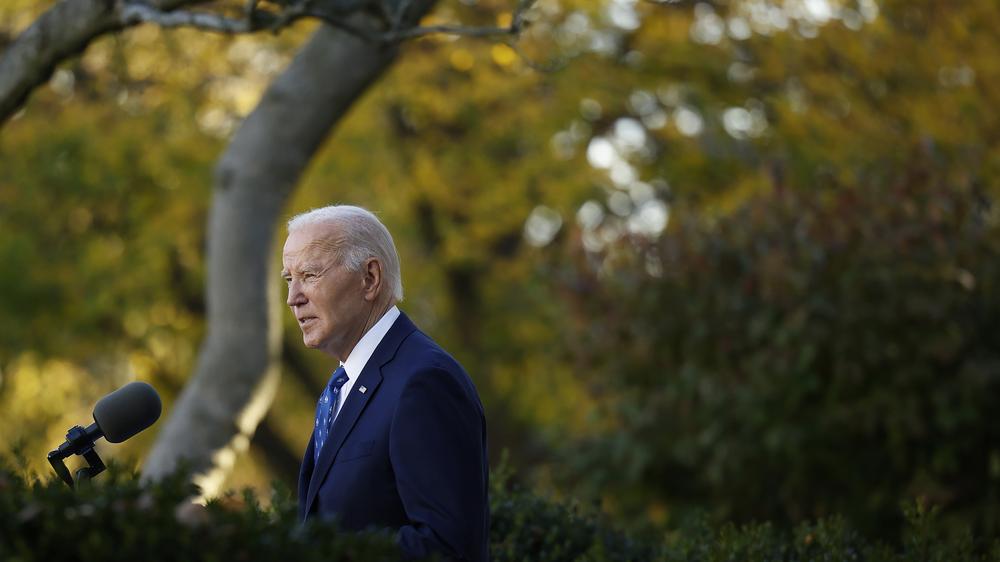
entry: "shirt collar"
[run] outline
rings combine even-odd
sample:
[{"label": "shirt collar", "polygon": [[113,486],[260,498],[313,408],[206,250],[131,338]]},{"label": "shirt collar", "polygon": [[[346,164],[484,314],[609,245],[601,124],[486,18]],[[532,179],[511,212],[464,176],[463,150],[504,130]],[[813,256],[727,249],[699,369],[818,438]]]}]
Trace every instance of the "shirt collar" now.
[{"label": "shirt collar", "polygon": [[397,306],[393,306],[363,335],[352,351],[347,359],[342,365],[348,377],[353,380],[359,376],[376,348],[399,316],[400,312]]}]

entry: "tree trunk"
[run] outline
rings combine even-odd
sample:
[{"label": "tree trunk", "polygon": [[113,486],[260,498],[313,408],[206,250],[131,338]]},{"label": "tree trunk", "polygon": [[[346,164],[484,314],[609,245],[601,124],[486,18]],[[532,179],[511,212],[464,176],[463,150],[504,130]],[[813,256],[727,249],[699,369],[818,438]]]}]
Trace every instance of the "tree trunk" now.
[{"label": "tree trunk", "polygon": [[[387,69],[398,53],[394,45],[376,44],[323,25],[268,90],[237,132],[216,168],[212,206],[208,223],[207,274],[207,331],[194,372],[165,423],[144,466],[144,476],[156,479],[172,471],[182,459],[187,462],[206,496],[215,494],[239,451],[244,450],[273,400],[279,378],[281,306],[276,285],[278,276],[269,262],[275,226],[300,175],[329,132],[360,95]],[[122,2],[111,0],[61,0],[24,31],[0,55],[0,125],[16,112],[35,88],[47,81],[59,63],[80,52],[96,38],[128,27],[121,15]],[[408,6],[402,25],[411,26],[432,8],[436,0],[419,0]],[[201,0],[147,0],[147,6],[163,11],[205,2]],[[367,15],[356,14],[347,19],[353,26],[364,27]],[[388,2],[389,8],[398,9],[402,3]]]},{"label": "tree trunk", "polygon": [[278,275],[270,262],[276,224],[303,170],[335,124],[366,89],[386,70],[397,54],[395,47],[371,43],[323,25],[270,87],[237,132],[217,166],[212,206],[208,224],[207,273],[207,331],[194,374],[172,409],[143,468],[144,475],[155,479],[171,472],[183,459],[195,472],[195,479],[207,497],[217,493],[237,454],[248,447],[249,440],[271,404],[279,381],[281,304],[277,285]]}]

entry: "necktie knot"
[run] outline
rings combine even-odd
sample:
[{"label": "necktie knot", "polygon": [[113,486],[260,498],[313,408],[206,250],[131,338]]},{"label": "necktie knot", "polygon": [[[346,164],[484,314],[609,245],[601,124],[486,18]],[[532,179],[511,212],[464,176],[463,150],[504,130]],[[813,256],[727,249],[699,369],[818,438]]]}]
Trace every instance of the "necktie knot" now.
[{"label": "necktie knot", "polygon": [[[348,381],[348,377],[341,366],[338,371],[334,373],[334,377],[330,383],[331,390],[338,390]],[[338,377],[337,372],[341,373]]]}]

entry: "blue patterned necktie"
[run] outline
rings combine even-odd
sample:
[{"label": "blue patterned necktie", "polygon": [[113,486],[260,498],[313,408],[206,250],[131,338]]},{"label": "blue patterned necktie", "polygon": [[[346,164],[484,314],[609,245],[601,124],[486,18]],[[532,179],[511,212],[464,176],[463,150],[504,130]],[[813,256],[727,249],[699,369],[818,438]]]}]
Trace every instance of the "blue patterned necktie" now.
[{"label": "blue patterned necktie", "polygon": [[341,387],[348,381],[348,377],[342,365],[332,375],[317,404],[314,432],[315,436],[314,463],[318,463],[320,452],[328,437],[332,424]]}]

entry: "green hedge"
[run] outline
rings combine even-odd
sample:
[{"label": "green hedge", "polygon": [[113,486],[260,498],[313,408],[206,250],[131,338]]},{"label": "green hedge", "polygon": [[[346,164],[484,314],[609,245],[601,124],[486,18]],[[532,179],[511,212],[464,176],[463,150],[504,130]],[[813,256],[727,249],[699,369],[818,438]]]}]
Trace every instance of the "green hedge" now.
[{"label": "green hedge", "polygon": [[638,512],[656,501],[673,516],[689,508],[708,508],[724,519],[796,522],[841,513],[867,531],[895,538],[902,522],[898,507],[900,499],[922,497],[943,508],[953,525],[992,534],[1000,532],[1000,426],[994,420],[1000,408],[1000,211],[979,187],[945,185],[931,177],[914,173],[887,187],[841,187],[835,191],[779,192],[758,196],[733,213],[711,219],[678,217],[658,240],[629,239],[609,249],[597,269],[578,267],[566,292],[583,328],[572,334],[579,357],[573,358],[606,407],[599,435],[567,447],[564,464],[577,484]]},{"label": "green hedge", "polygon": [[[177,560],[192,561],[345,561],[392,560],[397,557],[390,536],[339,533],[329,524],[298,525],[289,490],[275,491],[270,507],[263,509],[250,493],[213,502],[202,510],[184,501],[195,489],[180,475],[154,485],[141,485],[136,476],[114,468],[90,485],[74,492],[52,477],[44,481],[23,478],[15,471],[0,468],[0,560],[22,562],[68,560],[93,561]],[[714,527],[705,521],[674,531],[662,540],[639,539],[625,533],[595,512],[541,498],[528,492],[509,489],[502,471],[494,480],[492,495],[492,558],[495,562],[550,561],[658,561],[667,562],[845,560],[881,562],[928,562],[962,560],[1000,560],[1000,544],[978,544],[970,537],[952,539],[942,536],[933,513],[915,509],[909,514],[910,527],[903,543],[893,546],[868,542],[840,519],[831,519],[785,531],[768,524]]]},{"label": "green hedge", "polygon": [[0,560],[14,562],[74,560],[99,562],[161,560],[220,562],[278,560],[292,561],[369,560],[391,560],[395,551],[390,539],[377,535],[350,535],[333,533],[319,525],[296,526],[295,506],[287,490],[275,493],[271,507],[263,510],[251,493],[212,502],[204,509],[187,501],[197,490],[181,475],[150,486],[142,485],[136,475],[114,467],[74,492],[58,479],[28,480],[9,470],[0,470]]}]

